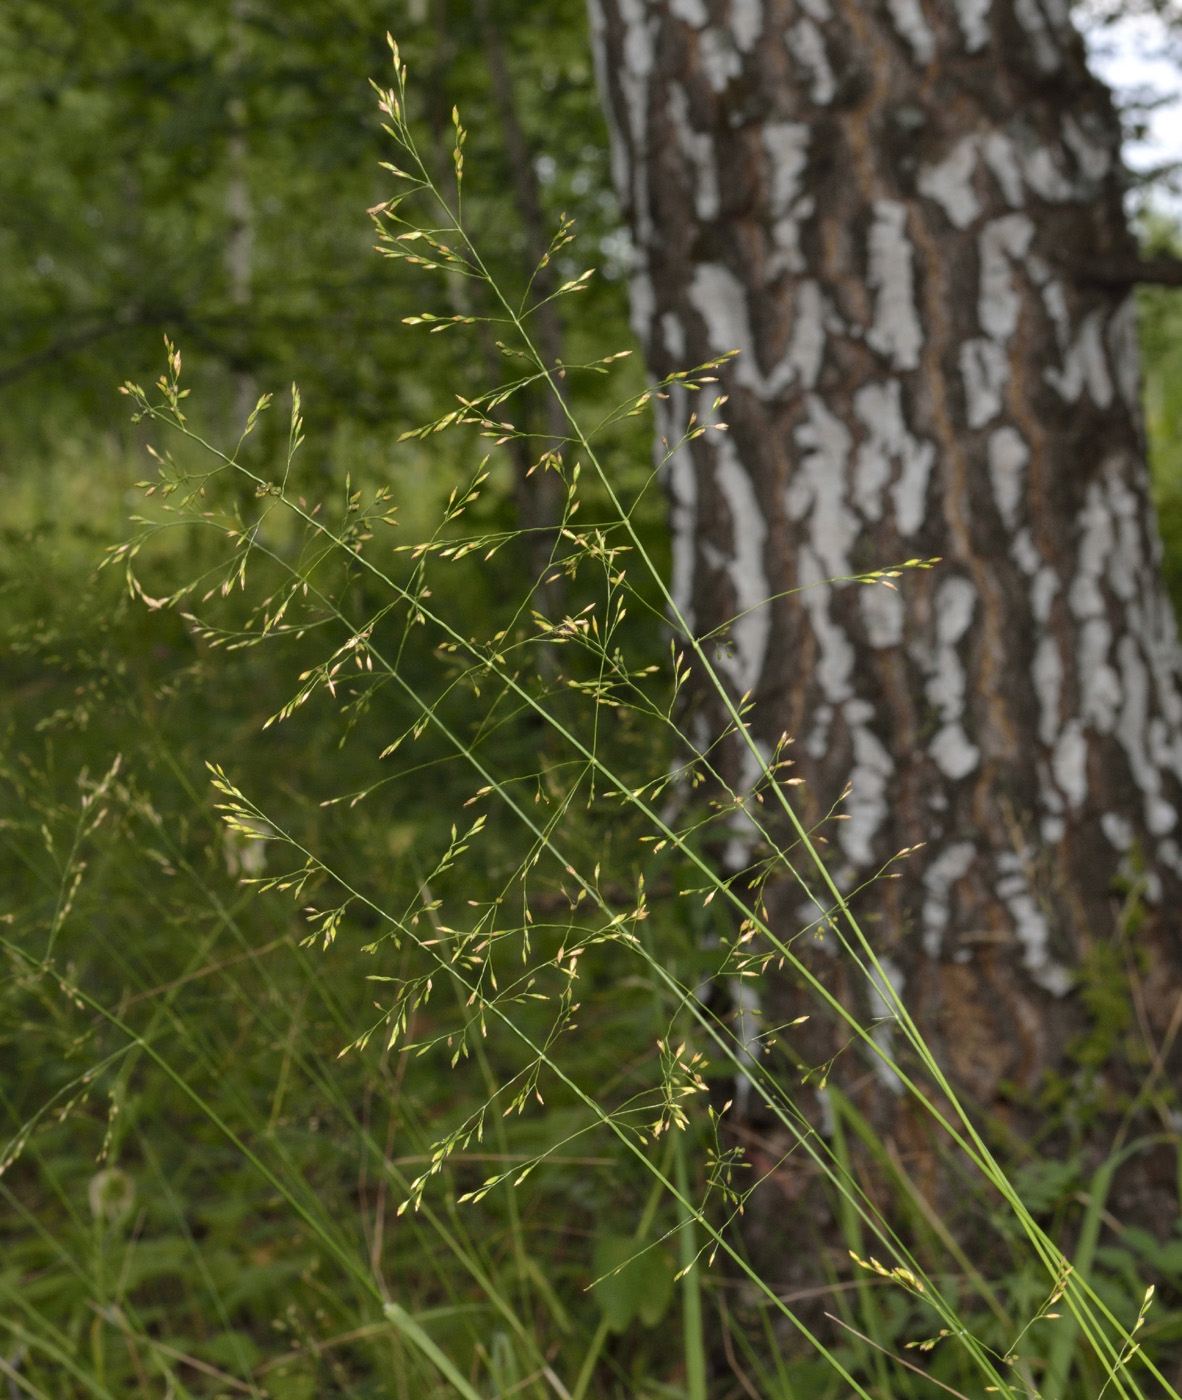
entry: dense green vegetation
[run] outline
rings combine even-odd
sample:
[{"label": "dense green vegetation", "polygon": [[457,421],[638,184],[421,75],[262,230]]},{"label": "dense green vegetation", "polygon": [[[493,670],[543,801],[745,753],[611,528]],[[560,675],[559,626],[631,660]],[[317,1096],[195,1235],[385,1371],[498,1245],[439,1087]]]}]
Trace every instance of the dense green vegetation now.
[{"label": "dense green vegetation", "polygon": [[[123,376],[152,383],[163,364],[162,331],[181,341],[200,426],[232,441],[244,399],[300,381],[311,424],[289,485],[336,513],[352,492],[388,488],[405,539],[428,538],[449,495],[472,469],[472,442],[397,443],[399,432],[475,392],[504,361],[495,346],[413,334],[401,323],[424,296],[375,257],[368,207],[390,191],[378,160],[392,158],[367,79],[390,68],[378,6],[256,7],[238,28],[197,4],[157,12],[108,3],[66,19],[51,6],[4,11],[5,186],[3,367],[5,744],[4,813],[8,966],[4,1022],[5,1365],[37,1394],[216,1393],[428,1395],[440,1374],[381,1314],[383,1296],[404,1306],[458,1364],[506,1389],[553,1360],[569,1381],[640,1313],[654,1325],[671,1303],[675,1254],[665,1245],[595,1299],[582,1291],[643,1222],[646,1241],[674,1222],[616,1149],[586,1135],[587,1111],[547,1088],[547,1114],[493,1121],[416,1213],[394,1215],[438,1139],[483,1101],[495,1064],[371,1051],[337,1056],[374,1024],[374,915],[354,909],[330,949],[304,947],[306,916],[241,884],[284,858],[224,827],[205,765],[213,761],[371,898],[421,901],[473,782],[429,732],[360,805],[338,800],[373,784],[374,755],[414,718],[387,687],[344,715],[319,699],[262,733],[322,646],[316,627],[271,649],[214,648],[182,611],[146,608],[117,570],[94,567],[146,505],[131,488],[155,468],[116,388]],[[603,136],[576,4],[544,26],[526,12],[509,33],[520,122],[555,151],[537,184],[551,224],[569,211],[594,262],[609,265],[564,333],[568,358],[628,345],[624,292],[600,243],[615,229]],[[476,26],[415,26],[428,156],[446,168],[454,96],[465,101],[468,213],[510,285],[528,274],[527,243]],[[641,984],[621,995],[606,966],[589,1015],[602,1029],[582,1072],[631,1094],[653,1079],[653,994]],[[509,541],[493,569],[455,565],[433,584],[441,607],[480,629],[516,617],[532,560],[528,543]],[[135,564],[153,594],[216,572],[223,541],[183,528],[154,537]],[[488,734],[499,764],[519,770],[544,809],[558,792],[535,726],[507,711]],[[455,1198],[495,1168],[570,1138],[532,1178],[528,1206],[506,1191],[458,1211]],[[521,486],[503,452],[469,517],[484,532],[515,528]],[[636,418],[606,441],[616,481],[635,496],[649,479],[648,421]],[[617,1375],[662,1375],[679,1353],[645,1329],[606,1349]],[[514,837],[490,831],[483,866],[446,893],[484,898],[514,862]],[[225,250],[241,232],[227,190],[242,181],[251,219],[248,295],[234,285]],[[284,450],[286,407],[262,416],[244,459],[259,468]],[[631,392],[640,367],[623,362],[604,387],[571,382],[593,415]],[[262,514],[252,494],[222,480],[209,486],[209,507],[246,522]],[[406,652],[412,682],[448,694],[453,681],[430,649]],[[641,516],[659,552],[660,499],[649,491]],[[223,604],[217,622],[232,635],[254,604]],[[449,718],[467,733],[480,711],[458,701]],[[633,649],[659,651],[660,634],[638,625]],[[347,600],[362,615],[379,601],[363,584]],[[251,585],[283,573],[256,559]],[[268,544],[282,553],[295,537],[282,525]],[[622,751],[651,741],[620,727]],[[561,897],[546,877],[538,908]],[[535,393],[523,412],[545,416]]]},{"label": "dense green vegetation", "polygon": [[[1140,292],[1141,343],[1144,360],[1146,425],[1156,501],[1165,550],[1163,566],[1176,608],[1182,613],[1182,298],[1173,290],[1151,288]],[[1147,249],[1156,253],[1179,252],[1177,227],[1165,217],[1146,218],[1144,232]]]},{"label": "dense green vegetation", "polygon": [[[1161,1290],[1140,1337],[1166,1367],[1182,1331],[1182,1241],[1133,1228],[1100,1238],[1107,1177],[1071,1152],[1016,1159],[1025,1215],[966,1175],[966,1214],[989,1239],[989,1282],[923,1210],[904,1169],[839,1097],[817,1170],[832,1229],[794,1219],[794,1247],[813,1250],[833,1292],[800,1306],[829,1360],[786,1327],[771,1280],[746,1276],[733,1213],[750,1168],[715,1116],[733,1092],[736,1023],[722,998],[709,1024],[688,992],[736,969],[725,887],[703,872],[721,814],[664,777],[677,764],[675,678],[658,585],[635,562],[644,550],[666,568],[646,415],[618,416],[593,437],[603,480],[574,456],[525,477],[552,441],[547,386],[535,380],[475,424],[403,438],[530,367],[514,334],[478,322],[497,311],[492,284],[381,261],[367,210],[398,192],[368,76],[390,82],[382,12],[371,3],[153,8],[106,0],[75,13],[29,3],[0,10],[0,94],[6,121],[0,269],[0,470],[5,492],[0,607],[5,672],[0,817],[4,853],[0,1369],[11,1392],[40,1396],[704,1396],[707,1361],[732,1395],[925,1394],[929,1383],[884,1358],[885,1347],[956,1387],[983,1385],[972,1347],[904,1350],[967,1318],[986,1361],[1027,1384],[1099,1393],[1104,1364],[1046,1315],[1053,1294],[1037,1240],[1070,1238],[1102,1304],[1128,1329],[1151,1281]],[[553,253],[563,282],[596,263],[605,273],[558,302],[563,360],[573,367],[630,348],[618,240],[578,3],[521,9],[503,30],[519,124],[533,144],[547,240],[571,214],[580,240]],[[521,297],[537,229],[505,158],[505,106],[477,9],[449,18],[425,5],[408,19],[411,107],[426,173],[442,181],[454,165],[453,101],[464,122],[465,221],[495,283]],[[1176,300],[1146,297],[1148,411],[1171,577],[1182,575],[1182,443]],[[1115,1054],[1137,1062],[1135,987],[1117,950],[1094,968],[1095,1029],[1070,1084],[1047,1086],[1060,1144],[1082,1114],[1115,1111],[1101,1069]],[[635,356],[569,375],[562,386],[575,419],[593,426],[645,392]],[[872,1235],[882,1220],[846,1169],[859,1149],[895,1194],[906,1238],[892,1257]],[[941,1270],[926,1291],[849,1262],[847,1250]],[[519,528],[540,501],[563,514],[568,535]],[[786,1085],[812,1069],[777,1044],[766,1065]],[[1171,1092],[1147,1073],[1143,1098],[1167,1117]],[[267,393],[276,397],[236,449],[248,411]],[[421,314],[477,321],[433,334]],[[667,845],[637,802],[679,828]],[[182,349],[166,368],[163,334]]]}]

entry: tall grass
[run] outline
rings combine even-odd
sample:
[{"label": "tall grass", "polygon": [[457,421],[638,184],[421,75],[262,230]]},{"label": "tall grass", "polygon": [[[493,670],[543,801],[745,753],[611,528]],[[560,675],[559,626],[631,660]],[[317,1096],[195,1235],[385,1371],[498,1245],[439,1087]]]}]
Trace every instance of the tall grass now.
[{"label": "tall grass", "polygon": [[[463,216],[463,123],[454,114],[453,188],[439,188],[406,117],[406,74],[394,45],[394,86],[379,91],[398,193],[374,210],[380,252],[436,283],[407,332],[493,339],[506,376],[401,438],[414,471],[456,470],[433,528],[406,539],[395,489],[370,472],[334,484],[303,468],[301,400],[293,388],[286,451],[274,462],[252,448],[268,397],[229,450],[193,425],[177,347],[156,389],[125,388],[157,458],[134,536],[109,552],[137,610],[195,656],[190,671],[139,679],[102,647],[74,656],[81,705],[118,707],[140,761],[62,783],[62,755],[8,770],[11,848],[25,864],[7,928],[11,1132],[0,1189],[17,1225],[0,1280],[8,1345],[0,1366],[13,1392],[34,1395],[680,1396],[979,1395],[1176,1395],[1150,1348],[1152,1289],[1090,1280],[1115,1154],[1090,1184],[1072,1258],[1003,1165],[928,1049],[792,801],[788,742],[768,759],[749,737],[750,708],[676,610],[643,516],[657,485],[627,491],[605,463],[604,444],[662,394],[675,409],[717,377],[715,363],[642,390],[590,430],[574,407],[582,380],[619,369],[618,352],[586,365],[547,364],[533,340],[533,278],[513,293],[493,279]],[[1009,1260],[1006,1276],[989,1277],[823,1067],[808,1063],[798,1025],[750,1027],[741,985],[784,976],[808,987],[816,1016],[843,1028],[847,1055],[891,1075],[980,1204],[988,1261]],[[743,1212],[797,1164],[827,1192],[836,1225],[829,1235],[792,1220],[794,1242],[814,1239],[816,1288],[798,1300],[751,1260]],[[869,1024],[814,973],[804,929],[787,935],[768,920],[764,890],[789,879],[815,902],[837,954],[886,1012]],[[737,793],[680,732],[685,694],[709,686],[760,776]],[[539,549],[507,515],[505,448],[527,442],[534,470],[517,488],[557,482],[540,573],[518,588]],[[534,442],[513,421],[520,397],[542,389],[563,408],[565,439]],[[162,715],[188,684],[209,713],[179,756]],[[227,687],[247,687],[263,721],[228,736],[216,721]],[[588,282],[564,221],[548,251],[573,299]],[[758,1106],[776,1154],[745,1153],[735,1099]],[[742,878],[723,875],[716,852],[739,827],[759,854]],[[902,578],[894,568],[847,582],[873,588]],[[725,428],[687,417],[681,441]]]}]

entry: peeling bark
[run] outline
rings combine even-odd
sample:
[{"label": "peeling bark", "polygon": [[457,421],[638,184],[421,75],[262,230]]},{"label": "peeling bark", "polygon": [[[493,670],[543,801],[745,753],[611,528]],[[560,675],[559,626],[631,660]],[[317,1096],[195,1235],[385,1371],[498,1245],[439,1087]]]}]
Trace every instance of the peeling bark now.
[{"label": "peeling bark", "polygon": [[[1150,898],[1162,901],[1156,946],[1176,981],[1180,962],[1171,906],[1182,882],[1182,699],[1174,622],[1158,572],[1160,551],[1145,462],[1135,328],[1125,272],[1139,265],[1123,214],[1118,123],[1108,93],[1090,74],[1064,4],[1040,0],[590,0],[594,44],[613,137],[613,170],[637,249],[632,311],[652,372],[660,377],[739,349],[722,374],[729,428],[683,445],[664,469],[672,502],[675,606],[698,635],[713,634],[741,612],[718,663],[736,695],[753,692],[752,732],[769,752],[782,732],[794,736],[803,815],[817,821],[850,789],[830,850],[837,884],[853,891],[903,847],[924,846],[855,904],[935,1049],[988,1102],[1004,1078],[1033,1089],[1080,1023],[1068,992],[1088,944],[1114,932],[1113,882],[1139,853]],[[833,579],[935,555],[940,568],[905,577],[899,594]],[[787,880],[768,900],[779,933],[789,939],[818,913]],[[660,435],[677,442],[690,413],[711,407],[678,392],[663,407]],[[705,746],[726,728],[704,687],[686,730]],[[740,796],[755,778],[738,744],[719,756],[726,783]],[[738,869],[754,858],[752,839],[738,831],[725,856]],[[992,1052],[970,1067],[962,1035]]]}]

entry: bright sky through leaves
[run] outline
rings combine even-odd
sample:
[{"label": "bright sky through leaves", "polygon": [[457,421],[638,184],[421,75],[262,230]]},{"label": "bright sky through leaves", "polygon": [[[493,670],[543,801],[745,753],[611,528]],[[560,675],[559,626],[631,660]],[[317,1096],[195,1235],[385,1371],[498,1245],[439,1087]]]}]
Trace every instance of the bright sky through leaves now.
[{"label": "bright sky through leaves", "polygon": [[[1112,25],[1085,24],[1093,66],[1098,75],[1113,88],[1123,106],[1130,101],[1138,105],[1147,98],[1158,104],[1144,114],[1146,137],[1127,142],[1125,156],[1130,168],[1141,173],[1174,161],[1182,162],[1182,37],[1176,27],[1172,36],[1165,22],[1156,15],[1144,14],[1125,18]],[[1182,177],[1174,176],[1173,186],[1154,193],[1154,204],[1164,205],[1182,217]]]}]

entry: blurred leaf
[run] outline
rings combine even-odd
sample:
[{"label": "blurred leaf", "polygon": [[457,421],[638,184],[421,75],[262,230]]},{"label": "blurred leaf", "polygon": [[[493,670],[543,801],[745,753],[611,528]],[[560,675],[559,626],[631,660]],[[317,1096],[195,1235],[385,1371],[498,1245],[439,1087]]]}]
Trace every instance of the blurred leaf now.
[{"label": "blurred leaf", "polygon": [[1066,1161],[1044,1160],[1024,1165],[1014,1173],[1014,1183],[1028,1209],[1034,1214],[1046,1213],[1067,1199],[1078,1188],[1080,1180],[1080,1167],[1077,1159],[1072,1158]]},{"label": "blurred leaf", "polygon": [[673,1296],[677,1266],[673,1256],[659,1245],[644,1246],[630,1236],[608,1234],[597,1237],[593,1253],[593,1267],[597,1281],[594,1287],[594,1295],[611,1331],[618,1333],[625,1332],[635,1319],[648,1328],[655,1327],[665,1315]]}]

